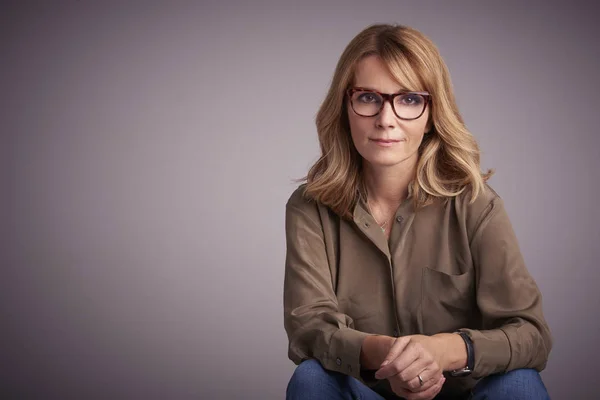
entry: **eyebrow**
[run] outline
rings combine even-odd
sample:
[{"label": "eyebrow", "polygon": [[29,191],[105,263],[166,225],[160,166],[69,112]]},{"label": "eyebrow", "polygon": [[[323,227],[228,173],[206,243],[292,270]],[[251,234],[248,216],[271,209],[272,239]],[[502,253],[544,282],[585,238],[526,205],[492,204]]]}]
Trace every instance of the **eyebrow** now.
[{"label": "eyebrow", "polygon": [[[356,85],[355,88],[365,89],[365,90],[383,93],[385,93],[381,91],[367,86]],[[393,94],[407,92],[415,92],[404,87],[401,88],[401,89],[390,94]]]}]

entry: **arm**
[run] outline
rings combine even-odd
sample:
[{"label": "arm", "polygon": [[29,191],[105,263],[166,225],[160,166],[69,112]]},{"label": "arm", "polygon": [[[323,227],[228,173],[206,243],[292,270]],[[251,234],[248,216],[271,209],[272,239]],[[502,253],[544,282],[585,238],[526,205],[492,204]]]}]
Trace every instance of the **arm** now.
[{"label": "arm", "polygon": [[519,368],[534,368],[540,371],[545,367],[552,344],[549,328],[543,316],[541,295],[536,284],[526,268],[512,227],[500,198],[495,197],[484,212],[471,240],[471,251],[476,272],[476,300],[481,313],[483,330],[461,329],[471,337],[474,347],[475,362],[473,376],[480,377],[495,373],[508,371]]},{"label": "arm", "polygon": [[320,361],[324,368],[360,378],[361,361],[360,356],[363,342],[369,334],[353,329],[353,319],[339,311],[329,266],[319,214],[316,205],[302,199],[298,190],[290,199],[286,207],[286,241],[287,245],[284,286],[284,323],[289,341],[289,358],[297,364],[308,358],[314,358]]},{"label": "arm", "polygon": [[381,335],[372,335],[365,338],[361,349],[360,358],[360,362],[363,368],[367,370],[378,370],[388,354],[394,343],[395,339],[392,337]]},{"label": "arm", "polygon": [[424,345],[427,349],[439,362],[442,371],[450,371],[464,368],[467,364],[467,354],[465,342],[457,333],[441,333],[432,336],[418,335],[411,336],[412,339]]}]

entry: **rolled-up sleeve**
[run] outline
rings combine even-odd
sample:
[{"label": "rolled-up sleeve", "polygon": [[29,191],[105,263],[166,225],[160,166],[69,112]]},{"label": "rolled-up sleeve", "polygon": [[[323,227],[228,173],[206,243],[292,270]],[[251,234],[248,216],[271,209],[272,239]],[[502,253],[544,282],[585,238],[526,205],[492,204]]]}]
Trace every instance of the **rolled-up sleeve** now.
[{"label": "rolled-up sleeve", "polygon": [[316,204],[302,198],[297,192],[288,201],[286,208],[286,252],[284,290],[284,323],[289,342],[289,358],[296,364],[311,358],[319,360],[324,368],[360,378],[360,354],[363,341],[368,334],[353,329],[353,320],[347,315],[338,311],[338,305],[333,286],[332,276],[328,261],[322,226]]},{"label": "rolled-up sleeve", "polygon": [[482,377],[495,373],[504,372],[519,368],[534,368],[540,371],[544,369],[552,346],[551,334],[542,312],[542,298],[538,287],[526,268],[516,237],[500,197],[494,197],[480,218],[480,222],[471,240],[471,250],[476,273],[476,294],[477,304],[482,316],[482,330],[460,329],[467,332],[473,341],[475,360],[473,377]]}]

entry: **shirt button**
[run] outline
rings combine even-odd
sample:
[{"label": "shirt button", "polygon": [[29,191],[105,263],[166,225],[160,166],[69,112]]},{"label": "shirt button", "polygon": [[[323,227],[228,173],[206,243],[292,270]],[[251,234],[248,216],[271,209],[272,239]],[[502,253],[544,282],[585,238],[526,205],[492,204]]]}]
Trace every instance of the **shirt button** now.
[{"label": "shirt button", "polygon": [[338,358],[336,359],[336,363],[339,367],[342,363],[342,362],[340,358]]},{"label": "shirt button", "polygon": [[398,330],[394,329],[393,332],[393,336],[395,337],[399,337],[399,334]]},{"label": "shirt button", "polygon": [[403,217],[401,216],[397,216],[396,219],[397,222],[400,223],[403,221]]},{"label": "shirt button", "polygon": [[369,228],[370,224],[369,222],[365,222],[364,224],[366,228]]}]

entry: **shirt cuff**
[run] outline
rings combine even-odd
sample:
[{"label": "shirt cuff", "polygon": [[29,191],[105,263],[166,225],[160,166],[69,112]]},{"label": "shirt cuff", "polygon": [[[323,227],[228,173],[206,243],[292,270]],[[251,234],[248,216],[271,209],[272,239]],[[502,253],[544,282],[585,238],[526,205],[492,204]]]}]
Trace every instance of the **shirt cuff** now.
[{"label": "shirt cuff", "polygon": [[352,376],[362,381],[361,375],[360,356],[362,346],[364,339],[372,334],[362,332],[348,328],[341,328],[332,335],[329,347],[329,351],[325,353],[322,359],[323,365],[325,369],[342,373],[346,375]]},{"label": "shirt cuff", "polygon": [[474,356],[474,368],[472,374],[473,378],[478,378],[501,372],[505,372],[510,361],[511,355],[510,343],[506,334],[502,329],[484,330],[461,329],[459,330],[467,333],[473,342]]}]

